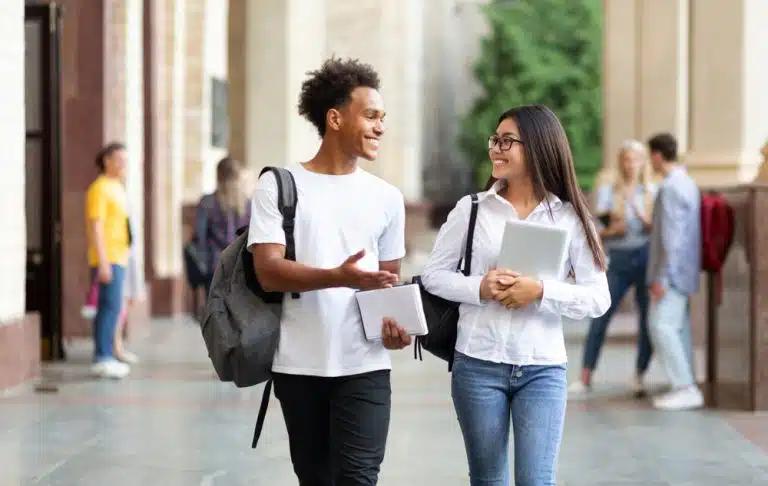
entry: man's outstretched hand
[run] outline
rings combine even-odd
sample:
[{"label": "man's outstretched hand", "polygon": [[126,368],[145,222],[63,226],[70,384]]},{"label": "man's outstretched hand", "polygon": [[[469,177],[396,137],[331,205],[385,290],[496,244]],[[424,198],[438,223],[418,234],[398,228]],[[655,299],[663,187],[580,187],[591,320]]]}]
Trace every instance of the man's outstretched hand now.
[{"label": "man's outstretched hand", "polygon": [[406,332],[404,328],[398,326],[394,320],[387,318],[383,319],[382,332],[382,342],[385,348],[392,350],[397,350],[402,349],[410,345],[412,341],[411,336]]},{"label": "man's outstretched hand", "polygon": [[365,256],[365,250],[362,250],[349,257],[338,267],[335,270],[338,279],[342,286],[360,290],[367,290],[391,287],[395,285],[399,282],[399,278],[396,274],[386,271],[367,271],[363,270],[357,266],[357,262]]}]

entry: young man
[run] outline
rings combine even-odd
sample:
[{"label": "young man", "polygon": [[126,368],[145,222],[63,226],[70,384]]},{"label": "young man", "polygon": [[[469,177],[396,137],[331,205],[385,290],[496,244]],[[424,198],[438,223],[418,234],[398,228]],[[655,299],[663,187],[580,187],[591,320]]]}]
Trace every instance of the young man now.
[{"label": "young man", "polygon": [[648,141],[653,169],[664,178],[660,184],[655,205],[652,224],[648,275],[649,291],[654,304],[650,316],[650,329],[654,347],[671,382],[671,391],[654,399],[654,406],[659,409],[674,410],[698,408],[703,405],[703,396],[696,384],[694,375],[689,314],[689,296],[698,291],[701,255],[700,214],[700,191],[683,166],[677,162],[677,141],[671,134],[662,133],[654,136]]},{"label": "young man", "polygon": [[404,255],[404,199],[396,188],[358,167],[358,159],[376,160],[384,126],[384,113],[377,72],[356,60],[329,59],[302,84],[298,112],[314,125],[323,141],[316,155],[307,162],[288,165],[296,181],[298,200],[295,228],[296,263],[285,259],[285,241],[274,174],[266,173],[258,182],[252,202],[248,244],[252,252],[255,270],[263,287],[268,291],[301,292],[300,299],[284,300],[280,342],[273,364],[275,395],[280,401],[289,437],[292,462],[301,486],[329,486],[376,485],[389,427],[391,398],[389,349],[400,349],[411,343],[410,337],[392,321],[383,322],[384,342],[367,342],[354,296],[356,289],[384,288],[399,282],[400,261]]}]

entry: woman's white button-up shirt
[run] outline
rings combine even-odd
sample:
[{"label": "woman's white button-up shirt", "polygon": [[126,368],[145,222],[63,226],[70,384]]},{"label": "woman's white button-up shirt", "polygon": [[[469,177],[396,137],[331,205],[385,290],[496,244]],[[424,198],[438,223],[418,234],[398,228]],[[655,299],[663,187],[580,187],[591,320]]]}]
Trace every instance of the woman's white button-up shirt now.
[{"label": "woman's white button-up shirt", "polygon": [[[571,203],[562,201],[552,194],[538,205],[526,219],[530,221],[553,224],[568,230],[568,256],[558,279],[543,281],[543,299],[520,309],[507,309],[497,301],[480,301],[480,284],[485,274],[496,266],[506,220],[519,219],[513,206],[497,194],[501,184],[497,182],[490,190],[479,194],[470,277],[455,271],[464,252],[472,199],[468,195],[459,201],[438,233],[432,252],[422,274],[422,282],[430,293],[461,304],[456,350],[471,357],[494,362],[521,365],[565,364],[567,360],[562,324],[564,317],[574,320],[599,317],[612,305],[606,275],[596,264],[581,223]],[[572,268],[574,278],[570,281],[567,276]]]}]

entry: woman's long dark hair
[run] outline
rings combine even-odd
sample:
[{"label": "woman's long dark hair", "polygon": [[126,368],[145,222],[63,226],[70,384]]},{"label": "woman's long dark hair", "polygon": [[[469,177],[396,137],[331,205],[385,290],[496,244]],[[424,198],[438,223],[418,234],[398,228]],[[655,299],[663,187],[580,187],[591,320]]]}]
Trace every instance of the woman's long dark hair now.
[{"label": "woman's long dark hair", "polygon": [[[547,192],[554,194],[563,201],[571,203],[584,229],[595,263],[604,271],[607,266],[605,254],[591,219],[590,213],[584,196],[578,185],[571,150],[565,131],[556,115],[546,106],[537,104],[517,107],[504,112],[499,118],[498,123],[510,118],[516,122],[523,145],[526,167],[531,179],[535,198],[540,201],[545,200],[551,215],[551,209],[546,198]],[[490,177],[486,187],[486,191],[496,182],[496,178]]]}]

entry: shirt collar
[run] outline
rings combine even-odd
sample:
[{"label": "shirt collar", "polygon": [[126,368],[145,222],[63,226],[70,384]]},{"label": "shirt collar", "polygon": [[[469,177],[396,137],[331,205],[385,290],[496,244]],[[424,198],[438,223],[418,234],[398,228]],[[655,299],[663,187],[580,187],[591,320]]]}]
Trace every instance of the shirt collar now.
[{"label": "shirt collar", "polygon": [[669,171],[667,174],[666,178],[669,178],[686,172],[686,167],[681,164],[675,164]]},{"label": "shirt collar", "polygon": [[[488,190],[478,194],[478,201],[483,201],[488,198],[493,198],[504,199],[498,194],[503,188],[506,183],[502,180],[497,180]],[[547,192],[547,200],[550,206],[553,211],[560,209],[563,204],[560,198],[551,192]],[[545,204],[538,205],[546,208]]]}]

